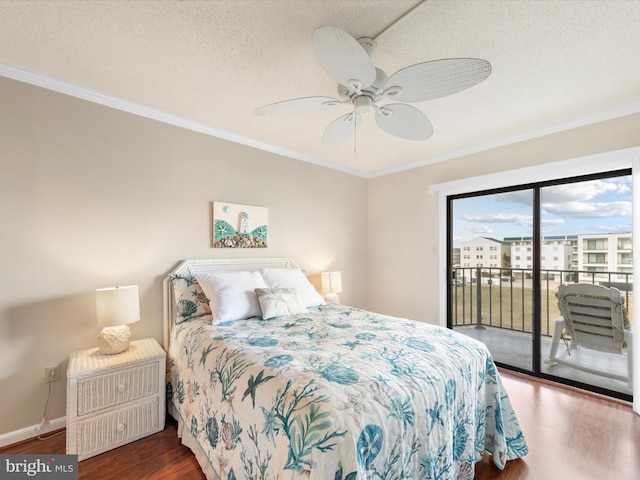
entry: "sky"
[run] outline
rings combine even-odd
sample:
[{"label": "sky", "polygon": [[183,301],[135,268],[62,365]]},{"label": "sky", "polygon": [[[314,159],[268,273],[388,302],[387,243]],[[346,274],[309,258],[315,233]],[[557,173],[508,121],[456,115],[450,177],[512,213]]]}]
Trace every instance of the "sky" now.
[{"label": "sky", "polygon": [[[617,177],[541,188],[541,227],[543,236],[613,233],[624,233],[631,232],[631,217],[632,193],[631,176]],[[531,237],[533,225],[533,191],[528,189],[520,191],[458,199],[453,202],[453,225],[454,247],[459,247],[461,243],[479,236],[489,237],[501,240],[505,237],[526,236]]]}]

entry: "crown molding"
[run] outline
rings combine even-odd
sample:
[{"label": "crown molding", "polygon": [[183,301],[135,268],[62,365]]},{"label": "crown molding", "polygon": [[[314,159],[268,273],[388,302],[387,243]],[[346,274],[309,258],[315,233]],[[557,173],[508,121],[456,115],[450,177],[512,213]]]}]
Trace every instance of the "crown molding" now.
[{"label": "crown molding", "polygon": [[363,178],[364,172],[329,162],[291,150],[240,135],[199,122],[117,97],[112,96],[58,79],[50,77],[0,62],[0,76],[43,88],[59,93],[133,114],[190,130],[207,135],[309,163]]},{"label": "crown molding", "polygon": [[640,101],[622,106],[520,134],[438,155],[427,157],[417,161],[394,167],[368,172],[347,167],[278,146],[237,134],[120,98],[112,96],[58,79],[33,72],[6,63],[0,62],[0,76],[5,77],[129,113],[183,128],[207,135],[283,156],[366,179],[371,179],[405,171],[528,140],[640,112]]},{"label": "crown molding", "polygon": [[507,137],[494,141],[476,145],[470,147],[425,158],[421,160],[396,167],[384,169],[369,173],[365,178],[374,178],[404,171],[481,152],[509,145],[516,143],[541,137],[621,117],[640,112],[640,100],[626,105],[585,116],[527,132]]},{"label": "crown molding", "polygon": [[608,152],[599,153],[558,161],[478,176],[464,178],[430,185],[428,191],[433,194],[437,193],[446,196],[480,191],[501,188],[515,185],[514,179],[527,179],[525,184],[548,181],[560,178],[568,178],[583,175],[593,174],[630,168],[634,159],[640,160],[640,147],[631,147]]}]

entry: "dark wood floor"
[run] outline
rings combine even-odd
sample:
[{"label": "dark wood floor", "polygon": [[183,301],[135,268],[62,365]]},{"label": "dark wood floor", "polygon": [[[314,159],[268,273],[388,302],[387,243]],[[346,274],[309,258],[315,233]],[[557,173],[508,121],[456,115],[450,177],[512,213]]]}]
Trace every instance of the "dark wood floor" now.
[{"label": "dark wood floor", "polygon": [[[575,480],[640,480],[640,417],[633,412],[628,404],[557,386],[526,377],[503,371],[502,375],[527,441],[530,453],[523,459],[509,462],[504,471],[498,470],[487,456],[476,467],[475,480],[553,480],[558,479]],[[200,480],[204,477],[195,459],[188,449],[180,444],[176,434],[176,423],[169,419],[165,431],[79,463],[79,480],[126,480],[130,479],[187,480]],[[32,440],[1,450],[0,453],[65,453],[65,438],[63,434],[44,441]]]}]

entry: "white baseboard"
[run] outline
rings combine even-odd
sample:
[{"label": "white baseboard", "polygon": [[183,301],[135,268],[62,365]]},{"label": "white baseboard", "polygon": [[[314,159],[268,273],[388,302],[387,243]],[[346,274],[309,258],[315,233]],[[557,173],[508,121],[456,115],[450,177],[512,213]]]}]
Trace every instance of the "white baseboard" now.
[{"label": "white baseboard", "polygon": [[58,417],[60,418],[53,419],[38,432],[36,430],[39,424],[34,425],[0,435],[0,448],[30,439],[35,437],[39,434],[45,436],[48,432],[66,427],[66,417]]}]

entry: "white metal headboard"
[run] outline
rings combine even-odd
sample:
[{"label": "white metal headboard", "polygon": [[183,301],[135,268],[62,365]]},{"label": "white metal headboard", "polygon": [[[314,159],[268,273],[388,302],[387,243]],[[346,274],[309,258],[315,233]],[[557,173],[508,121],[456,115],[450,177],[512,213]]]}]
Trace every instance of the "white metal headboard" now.
[{"label": "white metal headboard", "polygon": [[281,268],[300,269],[291,258],[235,258],[221,259],[192,259],[183,261],[163,278],[163,312],[164,346],[165,350],[168,350],[171,330],[175,324],[176,308],[175,299],[173,295],[173,289],[170,282],[170,276],[175,275],[181,275],[227,271],[233,271],[256,270],[263,268]]}]

